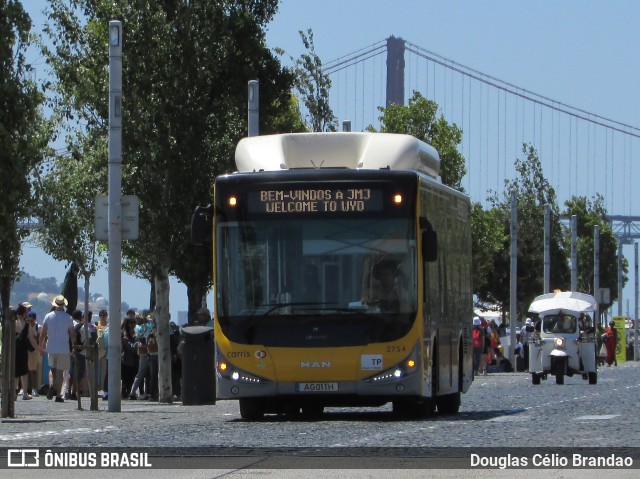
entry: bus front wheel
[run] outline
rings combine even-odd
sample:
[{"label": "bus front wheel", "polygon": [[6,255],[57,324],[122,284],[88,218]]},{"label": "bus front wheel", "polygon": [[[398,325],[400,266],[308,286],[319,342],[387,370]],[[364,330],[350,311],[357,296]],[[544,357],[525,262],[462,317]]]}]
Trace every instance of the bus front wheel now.
[{"label": "bus front wheel", "polygon": [[255,399],[245,399],[239,399],[240,407],[240,414],[242,419],[250,421],[254,421],[262,419],[265,413],[264,408],[260,401]]},{"label": "bus front wheel", "polygon": [[438,396],[436,401],[439,414],[447,415],[454,414],[458,414],[461,401],[460,392],[439,396]]}]

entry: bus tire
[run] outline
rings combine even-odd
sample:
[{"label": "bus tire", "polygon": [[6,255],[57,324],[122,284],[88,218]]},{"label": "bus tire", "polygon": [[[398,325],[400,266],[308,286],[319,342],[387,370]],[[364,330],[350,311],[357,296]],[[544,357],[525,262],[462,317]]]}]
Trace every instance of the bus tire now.
[{"label": "bus tire", "polygon": [[460,392],[439,396],[438,396],[436,400],[438,413],[440,414],[447,415],[458,414],[461,402]]},{"label": "bus tire", "polygon": [[239,400],[240,410],[240,415],[242,419],[249,421],[254,421],[262,419],[264,416],[265,411],[260,401],[256,399],[251,399],[245,398]]},{"label": "bus tire", "polygon": [[589,372],[588,375],[588,381],[590,385],[594,385],[597,384],[597,372]]}]

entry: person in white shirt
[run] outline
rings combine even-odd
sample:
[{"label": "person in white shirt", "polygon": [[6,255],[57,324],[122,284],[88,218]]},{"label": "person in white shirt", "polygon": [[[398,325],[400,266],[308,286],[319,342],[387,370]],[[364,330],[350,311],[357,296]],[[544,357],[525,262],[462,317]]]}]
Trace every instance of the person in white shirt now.
[{"label": "person in white shirt", "polygon": [[75,354],[76,340],[76,336],[71,316],[66,313],[64,309],[68,303],[64,296],[60,295],[53,299],[54,310],[47,314],[44,319],[42,330],[40,337],[40,347],[48,353],[48,359],[54,383],[50,385],[47,395],[47,399],[52,399],[55,394],[56,397],[55,402],[64,402],[62,395],[62,372],[70,368],[70,352],[69,345],[71,342],[71,354]]}]

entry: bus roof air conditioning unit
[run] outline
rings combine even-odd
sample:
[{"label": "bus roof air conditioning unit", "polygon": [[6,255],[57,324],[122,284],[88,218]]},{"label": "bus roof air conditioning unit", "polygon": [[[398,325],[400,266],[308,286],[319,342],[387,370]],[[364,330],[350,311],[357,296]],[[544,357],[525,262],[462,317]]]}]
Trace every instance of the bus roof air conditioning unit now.
[{"label": "bus roof air conditioning unit", "polygon": [[264,171],[277,171],[289,169],[312,168],[328,168],[375,169],[388,168],[392,170],[412,170],[419,171],[433,178],[439,179],[440,160],[438,153],[432,146],[409,135],[381,133],[342,132],[340,133],[298,133],[258,136],[242,139],[237,146],[235,157],[236,165],[239,172]]}]

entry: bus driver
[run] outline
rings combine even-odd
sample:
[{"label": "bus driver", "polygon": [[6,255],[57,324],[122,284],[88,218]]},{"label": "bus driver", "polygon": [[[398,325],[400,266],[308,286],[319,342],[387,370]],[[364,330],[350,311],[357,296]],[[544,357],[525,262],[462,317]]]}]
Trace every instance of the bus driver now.
[{"label": "bus driver", "polygon": [[369,293],[364,295],[362,299],[362,303],[374,308],[379,308],[381,312],[408,312],[410,308],[408,296],[406,291],[400,283],[398,264],[395,260],[382,260],[374,265],[372,273],[373,279]]}]

